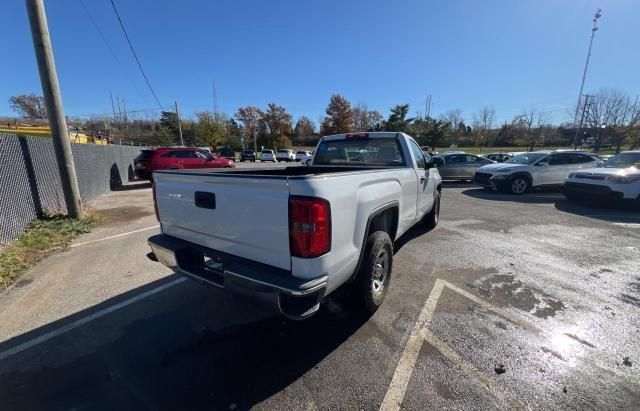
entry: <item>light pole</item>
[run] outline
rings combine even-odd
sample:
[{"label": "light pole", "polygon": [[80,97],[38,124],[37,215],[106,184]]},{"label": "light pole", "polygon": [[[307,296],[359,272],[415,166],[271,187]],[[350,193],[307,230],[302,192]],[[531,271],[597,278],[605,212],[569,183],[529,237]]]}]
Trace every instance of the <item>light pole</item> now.
[{"label": "light pole", "polygon": [[576,124],[585,82],[589,63],[591,54],[592,47],[595,34],[598,29],[597,24],[598,20],[602,15],[602,9],[598,8],[592,19],[593,24],[588,50],[586,61],[581,82],[580,90],[574,117],[574,128],[576,128],[576,132],[574,137],[573,146],[575,146],[577,139],[579,129]]}]

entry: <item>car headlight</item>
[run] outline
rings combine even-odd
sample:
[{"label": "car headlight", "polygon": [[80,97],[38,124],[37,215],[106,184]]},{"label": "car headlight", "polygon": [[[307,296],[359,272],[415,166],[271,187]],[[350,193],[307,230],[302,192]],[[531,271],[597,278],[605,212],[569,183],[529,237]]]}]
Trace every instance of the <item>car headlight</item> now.
[{"label": "car headlight", "polygon": [[614,183],[625,184],[632,183],[640,181],[640,174],[634,174],[632,175],[620,175],[608,176],[607,180]]},{"label": "car headlight", "polygon": [[495,175],[489,179],[496,180],[503,180],[508,178],[510,176],[506,175]]},{"label": "car headlight", "polygon": [[498,172],[502,172],[500,173],[504,172],[507,173],[512,171],[512,169],[508,168],[506,169],[502,169],[496,171]]}]

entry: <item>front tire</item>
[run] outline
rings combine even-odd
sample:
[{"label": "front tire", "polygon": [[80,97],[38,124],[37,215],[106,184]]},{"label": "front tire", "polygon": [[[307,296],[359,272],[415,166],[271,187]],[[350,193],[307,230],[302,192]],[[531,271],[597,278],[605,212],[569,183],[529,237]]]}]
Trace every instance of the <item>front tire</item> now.
[{"label": "front tire", "polygon": [[515,176],[517,177],[512,178],[510,182],[509,189],[511,194],[520,195],[524,194],[528,189],[530,185],[529,180],[525,177],[519,176]]},{"label": "front tire", "polygon": [[368,313],[373,314],[382,304],[386,296],[390,281],[392,269],[393,257],[393,247],[392,242],[388,234],[383,231],[376,231],[367,238],[365,253],[360,269],[357,275],[356,285],[364,308]]}]

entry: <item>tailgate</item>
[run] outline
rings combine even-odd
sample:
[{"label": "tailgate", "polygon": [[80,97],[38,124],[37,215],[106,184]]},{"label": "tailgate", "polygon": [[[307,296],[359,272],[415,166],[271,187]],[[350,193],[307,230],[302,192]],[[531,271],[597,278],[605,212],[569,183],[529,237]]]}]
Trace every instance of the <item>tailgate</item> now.
[{"label": "tailgate", "polygon": [[286,178],[236,177],[198,173],[161,173],[154,173],[157,205],[163,233],[192,243],[280,268],[290,270],[288,211],[289,189]]}]

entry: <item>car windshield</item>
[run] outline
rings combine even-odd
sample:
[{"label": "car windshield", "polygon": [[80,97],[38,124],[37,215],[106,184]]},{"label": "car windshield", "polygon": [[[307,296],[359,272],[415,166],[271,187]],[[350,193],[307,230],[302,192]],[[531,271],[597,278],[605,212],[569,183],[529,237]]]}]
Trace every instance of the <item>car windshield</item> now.
[{"label": "car windshield", "polygon": [[615,156],[607,160],[603,165],[603,167],[608,168],[624,168],[633,167],[640,168],[640,152],[635,153],[622,153]]},{"label": "car windshield", "polygon": [[302,151],[298,151],[297,154],[307,155],[306,154],[306,152]]},{"label": "car windshield", "polygon": [[288,154],[288,150],[278,150],[278,153]]},{"label": "car windshield", "polygon": [[253,152],[254,151],[246,150],[242,152],[245,154],[253,154]]},{"label": "car windshield", "polygon": [[531,164],[536,161],[547,155],[548,154],[542,153],[526,153],[520,154],[515,156],[510,159],[505,161],[504,163],[517,164]]},{"label": "car windshield", "polygon": [[321,142],[318,148],[314,161],[314,165],[372,165],[401,167],[406,165],[397,138],[355,138],[353,139],[329,140]]},{"label": "car windshield", "polygon": [[197,150],[196,152],[199,156],[204,158],[208,160],[213,159],[213,156],[207,151],[201,150]]}]

